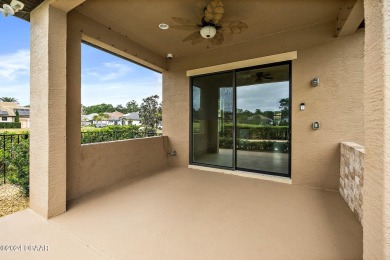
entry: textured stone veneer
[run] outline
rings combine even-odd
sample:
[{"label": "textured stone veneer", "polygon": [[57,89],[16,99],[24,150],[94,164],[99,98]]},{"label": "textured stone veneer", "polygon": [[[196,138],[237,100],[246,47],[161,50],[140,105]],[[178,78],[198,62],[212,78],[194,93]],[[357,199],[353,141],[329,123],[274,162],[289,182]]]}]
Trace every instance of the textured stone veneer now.
[{"label": "textured stone veneer", "polygon": [[363,216],[362,204],[363,206],[363,194],[364,172],[364,156],[365,152],[364,147],[355,143],[349,142],[342,142],[341,145],[340,177],[340,185],[339,189],[340,193],[357,217],[361,223]]}]

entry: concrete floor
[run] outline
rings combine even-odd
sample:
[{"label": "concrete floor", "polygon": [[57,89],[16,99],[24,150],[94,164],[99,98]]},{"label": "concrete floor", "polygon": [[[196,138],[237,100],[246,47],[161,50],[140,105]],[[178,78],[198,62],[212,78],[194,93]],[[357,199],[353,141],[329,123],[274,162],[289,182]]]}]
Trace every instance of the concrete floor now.
[{"label": "concrete floor", "polygon": [[[256,170],[265,171],[283,174],[288,174],[289,153],[263,152],[251,151],[247,151],[237,150],[237,167],[252,170]],[[230,149],[219,149],[219,153],[215,154],[203,154],[195,158],[195,162],[205,163],[205,164],[221,166],[232,167],[232,155],[233,151]]]},{"label": "concrete floor", "polygon": [[49,245],[49,252],[5,252],[0,250],[0,259],[362,259],[362,227],[341,197],[338,192],[322,190],[216,173],[183,168],[173,168],[149,176],[140,176],[112,186],[108,189],[90,194],[70,203],[66,213],[48,221],[41,218],[29,209],[15,214],[0,218],[0,236],[2,245]]}]

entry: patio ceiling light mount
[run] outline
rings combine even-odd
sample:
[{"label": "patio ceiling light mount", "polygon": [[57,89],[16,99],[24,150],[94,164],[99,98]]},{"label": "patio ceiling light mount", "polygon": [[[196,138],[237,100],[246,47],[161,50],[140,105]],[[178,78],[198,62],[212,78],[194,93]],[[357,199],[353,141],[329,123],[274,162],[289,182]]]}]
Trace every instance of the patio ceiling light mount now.
[{"label": "patio ceiling light mount", "polygon": [[0,3],[4,3],[3,4],[2,8],[0,8],[0,12],[2,13],[4,17],[7,17],[9,15],[15,15],[15,13],[20,12],[28,13],[21,10],[24,8],[24,4],[21,2],[17,0],[12,0],[10,4],[5,3],[4,1],[0,0]]},{"label": "patio ceiling light mount", "polygon": [[203,38],[207,39],[211,39],[212,38],[216,35],[217,31],[217,30],[214,26],[208,25],[203,27],[200,30],[200,34]]}]

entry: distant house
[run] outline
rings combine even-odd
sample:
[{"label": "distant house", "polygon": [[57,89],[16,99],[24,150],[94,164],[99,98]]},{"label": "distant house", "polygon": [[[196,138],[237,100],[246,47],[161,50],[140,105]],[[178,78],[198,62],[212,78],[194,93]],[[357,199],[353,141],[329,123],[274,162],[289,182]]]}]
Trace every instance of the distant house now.
[{"label": "distant house", "polygon": [[123,113],[116,111],[115,112],[109,113],[104,113],[107,114],[109,117],[107,121],[106,120],[107,125],[122,125],[122,119],[124,115]]},{"label": "distant house", "polygon": [[0,102],[0,114],[1,120],[0,122],[15,122],[16,114],[17,111],[19,114],[19,120],[21,124],[21,128],[29,128],[30,126],[30,108],[28,107],[24,107],[20,106],[15,102]]},{"label": "distant house", "polygon": [[93,120],[94,116],[99,115],[96,113],[91,113],[93,114],[85,115],[81,115],[81,126],[88,126],[93,125]]},{"label": "distant house", "polygon": [[134,125],[139,126],[141,125],[141,121],[139,116],[139,112],[133,112],[131,113],[125,114],[123,117],[124,120],[122,120],[124,126],[125,125]]},{"label": "distant house", "polygon": [[88,115],[82,115],[81,118],[81,126],[86,126],[95,125],[93,126],[99,125],[100,127],[102,126],[115,125],[122,125],[122,119],[124,115],[123,113],[116,111],[115,112],[109,113],[103,113],[109,116],[108,117],[108,118],[103,120],[99,120],[99,121],[94,120],[94,117],[99,115],[96,113],[92,113]]}]

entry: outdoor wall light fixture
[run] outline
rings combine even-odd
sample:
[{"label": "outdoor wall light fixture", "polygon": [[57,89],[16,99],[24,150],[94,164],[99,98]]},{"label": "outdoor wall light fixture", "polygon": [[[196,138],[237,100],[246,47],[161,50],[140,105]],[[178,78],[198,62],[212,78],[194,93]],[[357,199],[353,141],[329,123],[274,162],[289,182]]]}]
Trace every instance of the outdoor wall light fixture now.
[{"label": "outdoor wall light fixture", "polygon": [[301,103],[300,105],[300,109],[301,111],[305,110],[305,103]]},{"label": "outdoor wall light fixture", "polygon": [[217,31],[215,27],[213,26],[208,25],[203,27],[202,27],[200,31],[201,36],[206,39],[210,39],[214,37],[215,36]]},{"label": "outdoor wall light fixture", "polygon": [[316,130],[320,129],[320,122],[317,121],[312,123],[312,127],[315,131]]},{"label": "outdoor wall light fixture", "polygon": [[312,87],[316,87],[319,86],[320,82],[320,79],[318,78],[314,78],[311,82]]}]

